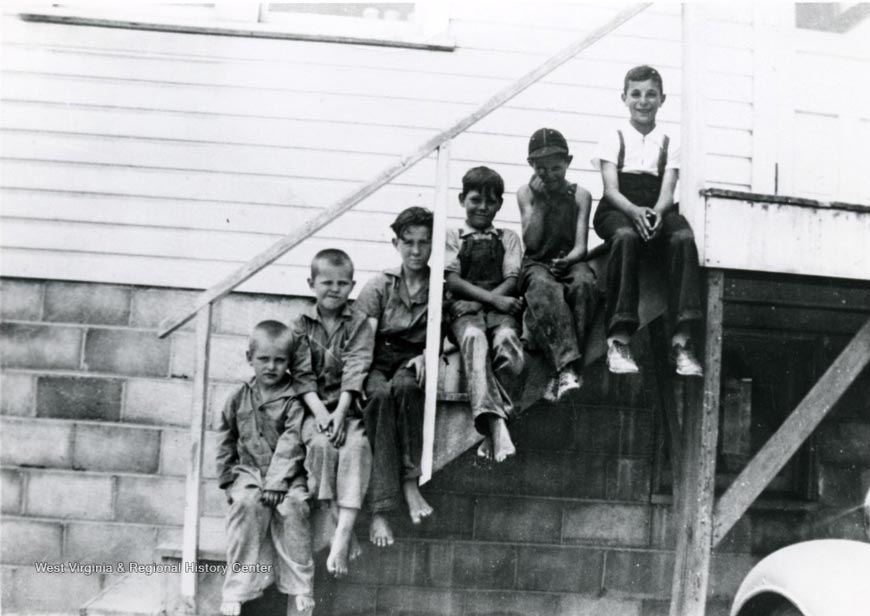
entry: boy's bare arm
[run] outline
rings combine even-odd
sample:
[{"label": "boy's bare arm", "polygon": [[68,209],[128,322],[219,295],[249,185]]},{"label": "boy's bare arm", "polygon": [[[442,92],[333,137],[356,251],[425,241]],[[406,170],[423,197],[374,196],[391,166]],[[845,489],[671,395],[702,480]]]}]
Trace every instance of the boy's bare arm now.
[{"label": "boy's bare arm", "polygon": [[575,231],[575,238],[574,245],[571,251],[565,256],[565,260],[572,264],[582,261],[586,257],[587,251],[588,233],[588,229],[591,206],[591,194],[586,190],[578,186],[575,193],[575,201],[578,207],[578,213]]},{"label": "boy's bare arm", "polygon": [[679,174],[679,169],[670,168],[665,170],[658,199],[653,209],[658,213],[660,218],[667,214],[674,206],[674,199],[675,189]]},{"label": "boy's bare arm", "polygon": [[522,238],[527,251],[533,252],[539,249],[544,237],[544,211],[545,203],[541,201],[535,204],[532,189],[527,185],[523,185],[517,192],[517,198],[521,216]]},{"label": "boy's bare arm", "polygon": [[601,170],[604,187],[604,196],[619,210],[628,217],[643,240],[650,240],[650,226],[645,214],[652,209],[638,206],[632,202],[620,192],[617,167],[612,161],[601,161]]}]

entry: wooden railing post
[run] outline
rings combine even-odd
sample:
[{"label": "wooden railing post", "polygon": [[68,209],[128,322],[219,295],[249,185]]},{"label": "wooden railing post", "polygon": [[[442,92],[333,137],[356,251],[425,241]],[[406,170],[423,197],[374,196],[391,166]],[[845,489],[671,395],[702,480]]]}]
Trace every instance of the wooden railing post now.
[{"label": "wooden railing post", "polygon": [[683,467],[681,475],[680,499],[675,509],[677,541],[670,610],[670,616],[704,616],[709,578],[712,543],[716,453],[717,445],[722,351],[724,274],[722,270],[708,270],[708,297],[703,386],[701,401],[697,395],[697,385],[686,383],[691,397],[683,412]]},{"label": "wooden railing post", "polygon": [[429,293],[425,358],[425,367],[426,373],[422,455],[420,484],[425,483],[431,478],[433,469],[439,362],[440,358],[441,326],[445,256],[446,226],[449,180],[449,141],[438,147],[434,203],[433,208],[434,215],[432,239],[432,251],[429,262],[430,268]]},{"label": "wooden railing post", "polygon": [[186,480],[182,556],[181,591],[181,610],[186,614],[197,614],[197,581],[196,564],[198,556],[201,503],[201,486],[205,429],[208,399],[207,395],[211,322],[213,304],[209,303],[198,311],[196,318],[196,342],[193,403],[191,415],[190,442]]}]

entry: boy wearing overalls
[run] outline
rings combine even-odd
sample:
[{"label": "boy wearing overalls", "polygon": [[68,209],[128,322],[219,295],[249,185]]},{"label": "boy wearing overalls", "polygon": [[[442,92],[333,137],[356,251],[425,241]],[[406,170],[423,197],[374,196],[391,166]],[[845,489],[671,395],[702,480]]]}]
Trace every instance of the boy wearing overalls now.
[{"label": "boy wearing overalls", "polygon": [[445,268],[448,297],[445,307],[452,337],[459,346],[476,430],[485,437],[477,455],[501,462],[516,452],[505,423],[511,418],[524,365],[519,322],[523,304],[517,297],[516,281],[520,270],[522,249],[519,238],[512,230],[495,228],[492,223],[502,204],[504,185],[501,175],[486,167],[474,167],[465,174],[459,201],[467,213],[464,227],[448,229],[446,235]]}]

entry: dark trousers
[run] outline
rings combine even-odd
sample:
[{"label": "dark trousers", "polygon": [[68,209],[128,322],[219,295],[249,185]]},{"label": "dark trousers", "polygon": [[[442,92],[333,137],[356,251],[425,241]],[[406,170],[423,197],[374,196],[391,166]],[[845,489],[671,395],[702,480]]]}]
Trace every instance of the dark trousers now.
[{"label": "dark trousers", "polygon": [[575,263],[564,277],[556,278],[544,264],[529,260],[524,260],[519,280],[519,288],[525,299],[527,308],[527,323],[537,345],[544,350],[553,368],[560,371],[582,357],[586,342],[586,337],[593,318],[598,296],[595,274],[585,262]]},{"label": "dark trousers", "polygon": [[618,326],[632,334],[639,326],[638,308],[639,294],[638,266],[641,259],[651,258],[665,264],[668,281],[668,304],[672,326],[701,320],[702,316],[699,294],[699,270],[698,255],[692,230],[684,217],[675,211],[670,213],[662,220],[662,228],[654,239],[645,244],[627,216],[603,199],[595,214],[593,222],[596,233],[609,244],[609,254],[604,281],[606,297],[605,312],[608,335]]},{"label": "dark trousers", "polygon": [[413,370],[405,367],[403,362],[393,374],[377,369],[370,370],[365,387],[368,400],[363,411],[366,429],[372,449],[372,468],[368,494],[372,511],[377,513],[395,509],[402,502],[401,482],[408,479],[415,479],[421,475],[422,436],[425,392],[417,383]]}]

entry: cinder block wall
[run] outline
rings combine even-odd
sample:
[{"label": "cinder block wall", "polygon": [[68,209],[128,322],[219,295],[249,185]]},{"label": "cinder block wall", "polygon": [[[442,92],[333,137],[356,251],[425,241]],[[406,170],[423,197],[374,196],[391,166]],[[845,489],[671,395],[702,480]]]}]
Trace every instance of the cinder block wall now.
[{"label": "cinder block wall", "polygon": [[[33,562],[154,562],[157,544],[180,540],[185,465],[192,394],[193,336],[190,326],[162,341],[155,337],[156,324],[190,304],[194,292],[115,285],[3,279],[0,347],[2,354],[2,565],[3,609],[75,610],[113,580],[114,575],[36,573]],[[584,390],[571,406],[536,409],[516,427],[519,456],[496,470],[477,464],[471,451],[439,474],[426,490],[439,514],[423,531],[398,520],[398,544],[391,550],[375,551],[364,542],[363,564],[335,592],[335,615],[347,610],[400,611],[415,606],[433,613],[482,614],[525,605],[530,613],[574,614],[601,611],[639,616],[667,613],[675,531],[669,505],[651,503],[656,436],[656,381],[644,337],[637,337],[644,378],[610,378],[599,361],[586,371]],[[816,510],[779,511],[757,508],[737,524],[713,557],[711,614],[721,614],[743,575],[762,554],[802,538],[831,536],[860,538],[860,521],[854,508],[870,481],[870,372],[865,371],[817,433],[820,502]],[[234,381],[250,373],[243,357],[247,331],[262,318],[292,319],[309,300],[238,294],[221,301],[215,310],[210,396],[215,410]],[[224,504],[213,475],[214,438],[209,431],[205,452],[204,534],[221,535]],[[832,354],[849,338],[832,336]]]},{"label": "cinder block wall", "polygon": [[[184,480],[192,399],[193,334],[190,326],[164,340],[156,338],[157,323],[190,305],[195,292],[126,286],[14,279],[1,280],[2,318],[0,333],[2,360],[0,447],[2,454],[2,604],[4,609],[60,610],[78,608],[112,580],[110,575],[71,573],[37,573],[33,562],[114,563],[118,561],[154,562],[157,544],[179,539],[183,514]],[[230,387],[251,372],[244,359],[247,333],[256,322],[269,317],[289,322],[309,300],[237,294],[220,301],[215,311],[210,390],[211,409],[219,409]],[[208,431],[205,452],[203,534],[223,532],[223,498],[216,485],[214,467],[214,432]]]}]

